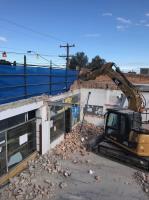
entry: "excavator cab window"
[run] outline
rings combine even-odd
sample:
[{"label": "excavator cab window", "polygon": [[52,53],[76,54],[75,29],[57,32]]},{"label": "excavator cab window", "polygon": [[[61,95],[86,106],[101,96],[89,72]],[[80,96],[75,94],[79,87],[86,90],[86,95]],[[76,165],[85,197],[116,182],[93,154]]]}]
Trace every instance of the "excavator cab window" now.
[{"label": "excavator cab window", "polygon": [[113,138],[117,141],[121,142],[122,143],[124,141],[128,141],[129,134],[128,136],[129,130],[129,125],[126,115],[120,113],[110,112],[107,116],[106,121],[105,134],[109,137]]},{"label": "excavator cab window", "polygon": [[106,134],[109,135],[113,136],[114,138],[116,135],[116,138],[119,133],[119,114],[117,113],[109,113],[107,117],[106,130]]},{"label": "excavator cab window", "polygon": [[118,129],[118,114],[114,113],[110,113],[108,117],[107,126],[115,129]]}]

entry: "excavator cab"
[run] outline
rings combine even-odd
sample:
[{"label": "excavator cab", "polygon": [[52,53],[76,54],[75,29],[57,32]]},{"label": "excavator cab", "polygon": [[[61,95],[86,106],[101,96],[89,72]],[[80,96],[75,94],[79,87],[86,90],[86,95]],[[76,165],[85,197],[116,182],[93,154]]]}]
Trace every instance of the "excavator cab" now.
[{"label": "excavator cab", "polygon": [[142,125],[141,114],[142,113],[131,111],[133,110],[125,109],[118,109],[120,110],[112,109],[108,109],[108,110],[105,116],[105,121],[104,136],[102,140],[98,145],[98,151],[99,153],[112,159],[114,159],[130,164],[132,164],[137,167],[147,170],[149,170],[149,130],[147,127],[146,130],[143,123]]},{"label": "excavator cab", "polygon": [[119,110],[113,109],[109,109],[106,117],[105,132],[105,136],[108,138],[110,138],[115,141],[129,147],[135,146],[136,145],[129,141],[129,137],[132,130],[135,130],[140,128],[141,124],[141,114],[137,112],[132,111],[127,109]]}]

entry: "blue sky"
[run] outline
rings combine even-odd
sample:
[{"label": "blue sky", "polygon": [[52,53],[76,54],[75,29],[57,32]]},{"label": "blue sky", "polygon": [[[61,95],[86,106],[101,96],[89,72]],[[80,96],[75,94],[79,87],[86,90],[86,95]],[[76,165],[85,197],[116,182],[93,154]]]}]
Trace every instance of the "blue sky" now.
[{"label": "blue sky", "polygon": [[[53,56],[46,59],[52,59],[55,64],[63,64],[65,60],[58,57],[53,57],[65,53],[65,49],[59,47],[60,43],[62,45],[68,42],[72,44],[75,43],[76,47],[71,49],[71,55],[79,51],[84,51],[90,59],[95,56],[99,55],[109,61],[113,61],[119,65],[122,69],[137,69],[142,66],[149,67],[149,0],[26,0],[22,1],[18,0],[0,0],[0,50],[10,51],[25,52],[28,50],[32,50],[42,54],[48,54]],[[8,54],[8,59],[12,60],[23,61],[23,55]],[[36,56],[27,56],[29,62],[41,62],[41,60],[37,60]],[[18,25],[23,25],[43,34],[39,34],[23,28]]]}]

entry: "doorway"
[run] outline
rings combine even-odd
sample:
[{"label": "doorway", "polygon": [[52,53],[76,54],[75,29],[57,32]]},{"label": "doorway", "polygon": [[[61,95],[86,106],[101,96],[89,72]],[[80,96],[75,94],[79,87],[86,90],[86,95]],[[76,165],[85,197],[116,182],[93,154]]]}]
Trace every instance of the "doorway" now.
[{"label": "doorway", "polygon": [[71,115],[71,108],[67,108],[65,111],[65,132],[68,133],[71,131],[72,127],[71,120],[72,122]]}]

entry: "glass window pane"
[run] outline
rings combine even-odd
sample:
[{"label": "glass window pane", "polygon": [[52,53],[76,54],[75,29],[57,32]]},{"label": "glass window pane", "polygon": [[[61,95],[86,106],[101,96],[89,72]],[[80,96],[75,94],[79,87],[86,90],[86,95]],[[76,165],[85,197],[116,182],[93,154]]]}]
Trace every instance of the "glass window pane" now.
[{"label": "glass window pane", "polygon": [[12,127],[21,123],[25,122],[25,113],[12,117],[8,118],[4,120],[0,120],[0,131],[2,131]]},{"label": "glass window pane", "polygon": [[118,129],[118,123],[119,125],[118,120],[118,114],[114,113],[110,113],[108,119],[107,126],[115,129]]},{"label": "glass window pane", "polygon": [[76,95],[72,96],[72,103],[75,103],[73,104],[78,103],[79,103],[80,99],[80,96],[79,95]]},{"label": "glass window pane", "polygon": [[35,110],[28,112],[28,120],[35,118]]},{"label": "glass window pane", "polygon": [[74,126],[78,121],[79,123],[80,117],[80,107],[78,106],[72,106],[71,110],[72,116],[72,126]]},{"label": "glass window pane", "polygon": [[50,130],[50,142],[51,142],[55,139],[59,137],[59,136],[65,132],[64,117],[64,112],[60,113],[55,116],[51,118],[51,121],[53,121],[53,126]]},{"label": "glass window pane", "polygon": [[4,133],[0,133],[0,176],[4,174],[4,172],[5,174],[7,170],[6,169],[6,146],[5,133],[3,132]]},{"label": "glass window pane", "polygon": [[8,128],[8,119],[4,119],[6,120],[0,120],[0,131],[2,131]]},{"label": "glass window pane", "polygon": [[12,117],[7,119],[8,121],[8,128],[10,128],[11,127],[19,124],[25,122],[25,114],[22,114],[18,115],[14,117]]},{"label": "glass window pane", "polygon": [[36,150],[36,130],[35,121],[31,122],[29,122],[16,128],[9,130],[7,134],[7,141],[8,157],[8,167],[10,168],[14,166],[20,162]]}]

